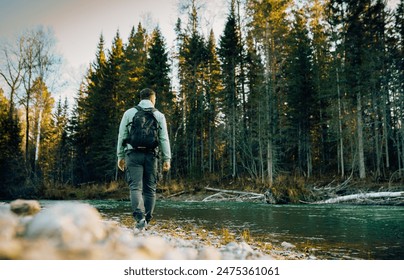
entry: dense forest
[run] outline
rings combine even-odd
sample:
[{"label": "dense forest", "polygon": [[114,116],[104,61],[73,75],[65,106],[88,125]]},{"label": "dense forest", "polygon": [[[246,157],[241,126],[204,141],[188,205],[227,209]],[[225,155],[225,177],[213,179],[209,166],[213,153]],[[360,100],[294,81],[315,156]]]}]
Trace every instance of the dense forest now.
[{"label": "dense forest", "polygon": [[43,196],[48,189],[79,188],[86,184],[107,184],[122,180],[123,174],[117,169],[116,146],[118,128],[123,112],[139,101],[137,93],[146,86],[157,91],[157,108],[166,115],[173,154],[172,169],[165,177],[167,182],[216,182],[243,181],[263,189],[274,188],[286,180],[290,191],[299,186],[295,181],[344,179],[351,177],[376,183],[391,180],[404,180],[404,0],[393,9],[388,7],[385,0],[231,0],[222,34],[203,34],[201,24],[203,13],[197,0],[189,0],[185,15],[178,18],[175,28],[176,37],[174,46],[168,46],[159,28],[148,32],[141,23],[134,27],[125,41],[118,30],[111,46],[107,47],[101,34],[96,54],[79,88],[73,106],[66,100],[54,100],[47,83],[57,75],[58,60],[54,53],[54,41],[44,28],[34,28],[21,35],[15,44],[1,46],[0,77],[5,85],[0,91],[0,197]]}]

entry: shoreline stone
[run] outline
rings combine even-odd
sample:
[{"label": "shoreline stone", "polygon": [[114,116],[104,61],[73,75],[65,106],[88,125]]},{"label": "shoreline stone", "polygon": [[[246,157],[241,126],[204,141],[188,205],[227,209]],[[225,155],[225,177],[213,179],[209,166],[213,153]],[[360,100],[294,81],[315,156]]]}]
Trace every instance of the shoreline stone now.
[{"label": "shoreline stone", "polygon": [[41,207],[38,201],[34,200],[28,200],[19,199],[12,201],[10,204],[10,210],[16,214],[19,215],[27,215],[27,216],[36,214],[37,213],[41,210]]},{"label": "shoreline stone", "polygon": [[117,260],[122,259],[165,260],[237,260],[260,259],[273,259],[275,257],[252,248],[247,242],[233,242],[217,247],[201,243],[197,233],[189,232],[190,240],[173,236],[157,227],[149,229],[136,235],[128,228],[122,226],[116,222],[103,220],[99,212],[93,207],[85,203],[60,202],[48,208],[37,211],[40,202],[19,200],[11,202],[10,205],[0,205],[0,259],[53,260]]}]

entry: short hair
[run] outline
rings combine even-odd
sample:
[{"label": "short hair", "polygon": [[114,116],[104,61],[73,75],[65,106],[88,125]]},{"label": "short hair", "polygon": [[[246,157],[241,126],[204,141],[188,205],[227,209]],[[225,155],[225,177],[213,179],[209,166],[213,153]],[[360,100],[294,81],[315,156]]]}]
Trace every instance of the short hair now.
[{"label": "short hair", "polygon": [[150,99],[151,95],[152,96],[157,94],[152,90],[148,88],[146,88],[140,91],[140,99],[142,100],[146,99]]}]

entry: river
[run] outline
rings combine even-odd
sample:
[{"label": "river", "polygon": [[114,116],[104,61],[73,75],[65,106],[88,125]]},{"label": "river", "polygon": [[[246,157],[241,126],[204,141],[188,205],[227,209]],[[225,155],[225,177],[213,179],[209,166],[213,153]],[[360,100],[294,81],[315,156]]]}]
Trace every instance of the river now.
[{"label": "river", "polygon": [[[248,228],[252,237],[264,241],[279,244],[284,241],[294,244],[300,251],[310,247],[311,254],[321,259],[374,259],[379,260],[404,259],[404,207],[400,206],[327,205],[271,205],[263,203],[235,202],[189,202],[157,201],[154,218],[158,221],[173,220],[179,223],[191,223],[209,229],[217,229],[226,228],[237,232]],[[91,204],[99,210],[105,218],[123,223],[131,219],[130,206],[129,201],[100,200],[82,201]],[[49,201],[40,201],[45,206],[55,202]]]}]

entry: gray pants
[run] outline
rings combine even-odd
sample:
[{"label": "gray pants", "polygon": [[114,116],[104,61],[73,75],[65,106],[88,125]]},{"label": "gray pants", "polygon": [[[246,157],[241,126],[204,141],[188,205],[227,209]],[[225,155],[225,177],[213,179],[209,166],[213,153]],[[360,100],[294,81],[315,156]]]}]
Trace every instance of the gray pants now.
[{"label": "gray pants", "polygon": [[148,152],[128,151],[125,158],[126,168],[126,180],[130,189],[130,198],[133,216],[136,221],[139,221],[145,217],[148,223],[152,218],[156,200],[157,172],[157,165],[158,161],[156,155],[153,153]]}]

